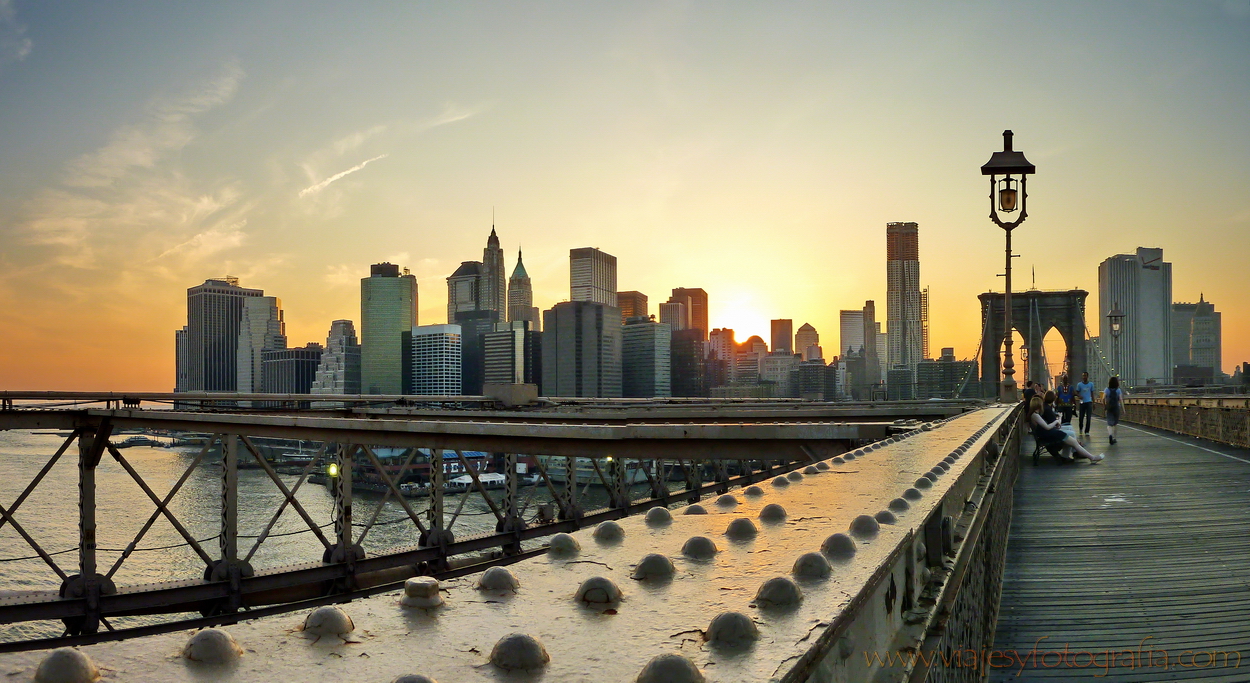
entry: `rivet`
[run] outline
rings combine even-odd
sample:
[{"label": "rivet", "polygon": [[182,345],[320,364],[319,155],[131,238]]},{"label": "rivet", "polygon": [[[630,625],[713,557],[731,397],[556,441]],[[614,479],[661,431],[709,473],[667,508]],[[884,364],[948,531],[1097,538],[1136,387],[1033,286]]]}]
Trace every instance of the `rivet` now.
[{"label": "rivet", "polygon": [[705,683],[706,679],[695,664],[680,654],[663,654],[652,658],[644,667],[636,679],[636,683]]},{"label": "rivet", "polygon": [[488,568],[479,579],[477,586],[478,590],[515,592],[519,586],[519,581],[511,571],[505,567],[498,566]]},{"label": "rivet", "polygon": [[722,613],[713,618],[704,635],[704,639],[712,644],[730,647],[739,647],[747,645],[759,639],[759,633],[758,629],[750,617],[742,613],[730,611]]},{"label": "rivet", "polygon": [[825,539],[821,546],[821,551],[827,555],[836,559],[845,559],[855,554],[857,547],[854,541],[849,535],[842,533],[836,533]]},{"label": "rivet", "polygon": [[561,532],[556,534],[551,537],[549,545],[549,553],[557,555],[574,555],[580,552],[581,546],[577,539],[569,534]]},{"label": "rivet", "polygon": [[705,536],[694,536],[687,540],[682,548],[682,554],[693,559],[709,559],[719,551],[713,540]]},{"label": "rivet", "polygon": [[789,486],[790,482],[786,478],[782,476],[778,476],[771,480],[771,484],[776,487],[785,487]]},{"label": "rivet", "polygon": [[40,683],[94,683],[100,679],[100,671],[88,655],[72,648],[64,647],[53,650],[41,661],[35,673],[35,682]]},{"label": "rivet", "polygon": [[915,487],[922,489],[927,489],[932,487],[932,483],[931,479],[924,477],[919,477],[915,482]]},{"label": "rivet", "polygon": [[856,459],[857,456],[856,453],[847,453],[841,456],[844,460],[849,461]]},{"label": "rivet", "polygon": [[875,521],[881,524],[896,524],[897,519],[894,513],[888,510],[881,510],[874,517]]},{"label": "rivet", "polygon": [[867,515],[858,515],[852,522],[850,526],[850,531],[853,535],[870,538],[876,536],[879,531],[879,523],[874,517]]},{"label": "rivet", "polygon": [[683,514],[690,515],[706,515],[707,513],[706,509],[701,504],[693,504],[686,507]]},{"label": "rivet", "polygon": [[937,475],[932,472],[926,472],[923,476],[923,478],[927,479],[931,482],[935,482],[938,478]]},{"label": "rivet", "polygon": [[660,506],[650,508],[645,515],[644,520],[645,524],[652,527],[668,525],[672,522],[672,516],[670,512],[667,508]]},{"label": "rivet", "polygon": [[189,640],[183,650],[183,655],[186,659],[207,664],[222,664],[235,661],[243,652],[243,648],[239,646],[233,637],[225,631],[213,628],[206,628],[194,634]]},{"label": "rivet", "polygon": [[816,464],[816,467],[821,470],[829,470],[830,466],[829,462],[825,461],[821,461]]},{"label": "rivet", "polygon": [[759,518],[766,522],[777,522],[784,521],[788,515],[785,510],[781,505],[774,503],[763,506],[759,514]]},{"label": "rivet", "polygon": [[653,553],[647,555],[639,562],[631,576],[632,578],[641,580],[650,579],[662,579],[671,578],[675,572],[674,565],[665,555]]},{"label": "rivet", "polygon": [[953,465],[956,462],[958,458],[954,456],[948,456],[942,460],[949,465]]},{"label": "rivet", "polygon": [[832,458],[832,462],[838,464],[844,464],[847,460],[842,456],[837,456]]},{"label": "rivet", "polygon": [[755,595],[754,602],[759,607],[779,607],[797,604],[802,598],[802,592],[794,581],[787,577],[774,577],[763,583]]},{"label": "rivet", "polygon": [[910,504],[903,498],[895,498],[888,505],[889,509],[896,512],[902,512],[907,510],[910,508]]},{"label": "rivet", "polygon": [[814,465],[810,465],[803,469],[803,474],[808,475],[814,475],[819,473],[821,471]]},{"label": "rivet", "polygon": [[303,631],[318,636],[332,635],[337,636],[350,633],[354,630],[354,624],[351,618],[339,608],[334,606],[322,606],[312,611],[307,617],[304,624]]},{"label": "rivet", "polygon": [[601,543],[609,543],[618,542],[624,537],[624,530],[617,522],[609,520],[598,524],[592,534],[595,540]]},{"label": "rivet", "polygon": [[715,502],[719,506],[735,506],[739,504],[739,502],[736,497],[730,494],[723,494],[717,498]]},{"label": "rivet", "polygon": [[491,651],[490,662],[497,667],[507,670],[534,670],[542,668],[550,661],[550,657],[542,643],[532,636],[522,633],[512,633],[499,640]]},{"label": "rivet", "polygon": [[618,603],[621,599],[621,591],[615,583],[606,577],[596,576],[587,579],[581,583],[574,597],[580,602],[597,605],[610,605]]},{"label": "rivet", "polygon": [[797,558],[792,568],[791,573],[802,578],[827,578],[831,572],[831,566],[827,559],[821,553],[810,552],[804,554]]},{"label": "rivet", "polygon": [[440,585],[438,580],[432,577],[421,576],[407,579],[404,588],[404,595],[400,603],[405,606],[423,608],[435,607],[444,603],[439,590]]},{"label": "rivet", "polygon": [[430,677],[422,675],[409,674],[400,676],[394,679],[391,683],[438,683],[436,680]]},{"label": "rivet", "polygon": [[803,480],[803,474],[797,471],[792,471],[786,475],[786,478],[793,482],[797,482]]},{"label": "rivet", "polygon": [[760,487],[756,485],[752,485],[743,490],[744,495],[749,496],[761,496],[764,494],[764,490]]},{"label": "rivet", "polygon": [[730,538],[736,540],[743,540],[752,538],[759,532],[754,523],[749,518],[736,518],[730,522],[726,530],[725,535]]}]

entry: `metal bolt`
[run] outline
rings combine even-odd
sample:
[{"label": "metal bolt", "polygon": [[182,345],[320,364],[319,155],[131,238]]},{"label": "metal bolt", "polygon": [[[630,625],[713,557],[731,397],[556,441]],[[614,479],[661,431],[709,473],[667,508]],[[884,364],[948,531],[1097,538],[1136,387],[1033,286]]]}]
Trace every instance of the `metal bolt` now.
[{"label": "metal bolt", "polygon": [[605,577],[597,576],[586,579],[580,585],[575,595],[577,601],[592,605],[612,605],[617,603],[621,600],[622,594],[618,586],[611,580]]},{"label": "metal bolt", "polygon": [[713,540],[705,536],[694,536],[687,540],[682,548],[682,554],[693,559],[709,559],[717,553],[718,549]]},{"label": "metal bolt", "polygon": [[743,491],[744,495],[749,496],[761,496],[764,494],[764,490],[761,487],[754,485],[748,487]]},{"label": "metal bolt", "polygon": [[693,504],[685,508],[684,514],[689,515],[703,515],[707,514],[706,509],[701,505],[697,504]]},{"label": "metal bolt", "polygon": [[790,482],[786,478],[782,476],[778,476],[771,480],[772,485],[776,487],[783,488],[789,486]]},{"label": "metal bolt", "polygon": [[89,656],[73,648],[65,647],[55,649],[42,660],[35,673],[35,682],[40,683],[94,683],[100,679],[100,671]]},{"label": "metal bolt", "polygon": [[654,579],[667,579],[672,577],[675,572],[674,565],[666,556],[654,553],[646,555],[639,563],[630,577],[639,580]]},{"label": "metal bolt", "polygon": [[705,683],[706,679],[694,663],[680,654],[663,654],[652,658],[644,667],[636,679],[636,683]]},{"label": "metal bolt", "polygon": [[880,527],[878,521],[873,517],[865,514],[857,516],[852,522],[850,526],[850,532],[854,535],[867,538],[873,537],[877,535]]},{"label": "metal bolt", "polygon": [[190,638],[183,650],[183,657],[189,660],[209,664],[223,664],[235,661],[243,654],[243,650],[229,633],[215,628],[208,628],[199,631]]},{"label": "metal bolt", "polygon": [[763,521],[768,522],[780,522],[785,520],[787,516],[785,509],[779,504],[773,503],[767,505],[762,508],[759,514],[759,518]]},{"label": "metal bolt", "polygon": [[444,603],[439,590],[439,581],[432,577],[411,577],[405,582],[404,597],[400,600],[403,606],[424,608],[435,607]]},{"label": "metal bolt", "polygon": [[551,537],[549,545],[549,553],[556,555],[575,555],[580,551],[581,547],[576,538],[566,533],[557,533]]},{"label": "metal bolt", "polygon": [[803,480],[803,474],[797,471],[792,471],[786,475],[786,478],[793,482],[797,482]]},{"label": "metal bolt", "polygon": [[618,542],[622,540],[624,536],[624,530],[617,522],[609,520],[598,524],[592,534],[593,538],[600,543],[605,544]]},{"label": "metal bolt", "polygon": [[541,669],[550,661],[550,657],[542,643],[532,636],[522,633],[512,633],[499,640],[491,651],[490,662],[497,667],[507,670],[532,670]]},{"label": "metal bolt", "polygon": [[782,607],[798,604],[802,599],[802,592],[794,581],[787,577],[775,577],[766,581],[758,590],[754,600],[755,605],[762,607]]},{"label": "metal bolt", "polygon": [[760,638],[758,629],[750,617],[742,613],[730,611],[722,613],[714,617],[704,635],[704,640],[716,645],[731,647],[740,647],[748,645]]},{"label": "metal bolt", "polygon": [[898,512],[902,512],[906,511],[910,508],[910,504],[903,498],[895,498],[890,502],[888,506],[891,511]]},{"label": "metal bolt", "polygon": [[842,533],[836,533],[825,539],[821,546],[821,551],[830,557],[837,559],[848,559],[856,553],[857,547],[855,542],[849,535]]},{"label": "metal bolt", "polygon": [[347,614],[337,607],[331,606],[322,606],[312,611],[305,620],[303,631],[312,635],[323,636],[329,635],[338,636],[350,633],[354,630],[354,624],[352,620]]},{"label": "metal bolt", "polygon": [[821,471],[814,465],[810,465],[803,469],[803,474],[808,475],[814,475],[819,473]]},{"label": "metal bolt", "polygon": [[754,523],[748,518],[736,518],[730,522],[726,530],[725,535],[731,539],[736,540],[746,540],[752,538],[757,535],[758,530]]},{"label": "metal bolt", "polygon": [[669,525],[672,521],[672,516],[670,512],[666,507],[658,506],[648,510],[645,516],[644,521],[646,525],[651,527]]},{"label": "metal bolt", "polygon": [[828,470],[831,468],[829,462],[825,461],[821,461],[816,464],[816,467],[820,470]]},{"label": "metal bolt", "polygon": [[716,505],[726,507],[738,505],[739,502],[736,497],[730,494],[723,494],[716,499]]},{"label": "metal bolt", "polygon": [[828,577],[831,572],[831,566],[827,559],[820,553],[810,552],[797,558],[792,568],[791,573],[796,576],[802,578],[808,578],[823,579]]},{"label": "metal bolt", "polygon": [[879,524],[894,524],[897,522],[897,518],[894,513],[888,510],[881,510],[873,517]]},{"label": "metal bolt", "polygon": [[479,590],[498,592],[516,592],[520,585],[519,581],[511,571],[505,567],[495,566],[486,570],[479,580],[477,586]]}]

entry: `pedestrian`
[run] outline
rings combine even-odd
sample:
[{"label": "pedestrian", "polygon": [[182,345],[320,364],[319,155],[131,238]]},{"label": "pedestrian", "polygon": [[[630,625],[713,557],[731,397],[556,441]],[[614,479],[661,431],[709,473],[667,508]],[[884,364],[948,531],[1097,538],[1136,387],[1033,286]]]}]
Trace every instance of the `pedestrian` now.
[{"label": "pedestrian", "polygon": [[1068,377],[1065,373],[1061,378],[1060,384],[1057,391],[1057,401],[1062,417],[1062,424],[1070,425],[1074,410],[1075,392]]},{"label": "pedestrian", "polygon": [[1026,385],[1023,394],[1023,399],[1027,406],[1033,397],[1038,396],[1033,382],[1032,380],[1026,380]]},{"label": "pedestrian", "polygon": [[1094,384],[1089,381],[1089,372],[1082,372],[1082,381],[1075,386],[1077,397],[1080,403],[1079,408],[1077,433],[1089,437],[1092,420],[1093,393],[1095,389]]},{"label": "pedestrian", "polygon": [[1043,416],[1043,398],[1034,396],[1029,403],[1029,420],[1035,438],[1043,447],[1054,444],[1063,444],[1072,448],[1074,457],[1090,459],[1091,464],[1096,464],[1105,458],[1103,454],[1094,455],[1084,448],[1075,437],[1069,435],[1062,430],[1058,418],[1048,423]]},{"label": "pedestrian", "polygon": [[1109,441],[1113,445],[1117,443],[1116,433],[1123,406],[1123,392],[1120,388],[1120,383],[1118,377],[1114,376],[1109,379],[1107,388],[1104,392],[1105,417]]}]

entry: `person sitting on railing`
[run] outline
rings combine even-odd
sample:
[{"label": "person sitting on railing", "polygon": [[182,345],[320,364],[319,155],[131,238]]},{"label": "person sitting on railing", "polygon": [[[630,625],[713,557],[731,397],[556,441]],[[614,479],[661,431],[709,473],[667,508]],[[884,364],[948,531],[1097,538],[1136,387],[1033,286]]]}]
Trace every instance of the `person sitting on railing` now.
[{"label": "person sitting on railing", "polygon": [[1122,410],[1124,393],[1120,388],[1120,383],[1117,376],[1112,376],[1108,382],[1108,387],[1104,391],[1104,399],[1105,417],[1109,441],[1113,445],[1117,443],[1116,435],[1118,424]]},{"label": "person sitting on railing", "polygon": [[1077,439],[1062,430],[1060,421],[1056,414],[1055,419],[1048,421],[1043,417],[1044,402],[1042,398],[1036,396],[1029,401],[1028,417],[1035,439],[1043,446],[1062,444],[1072,448],[1074,456],[1089,459],[1094,465],[1105,458],[1103,454],[1094,455],[1081,446]]}]

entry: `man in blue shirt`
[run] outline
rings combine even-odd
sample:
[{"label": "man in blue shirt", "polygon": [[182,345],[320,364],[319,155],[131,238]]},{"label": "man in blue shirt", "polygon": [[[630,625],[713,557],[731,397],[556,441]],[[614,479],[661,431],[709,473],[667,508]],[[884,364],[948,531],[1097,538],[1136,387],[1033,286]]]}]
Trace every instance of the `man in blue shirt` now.
[{"label": "man in blue shirt", "polygon": [[1062,375],[1060,384],[1057,390],[1057,402],[1060,408],[1062,419],[1062,424],[1070,424],[1074,412],[1075,396],[1075,388],[1071,385],[1067,374]]},{"label": "man in blue shirt", "polygon": [[1088,437],[1090,434],[1090,426],[1092,422],[1092,416],[1093,394],[1095,388],[1093,383],[1089,381],[1089,375],[1087,371],[1082,374],[1082,381],[1075,385],[1077,397],[1080,403],[1078,419],[1078,433],[1083,434]]}]

